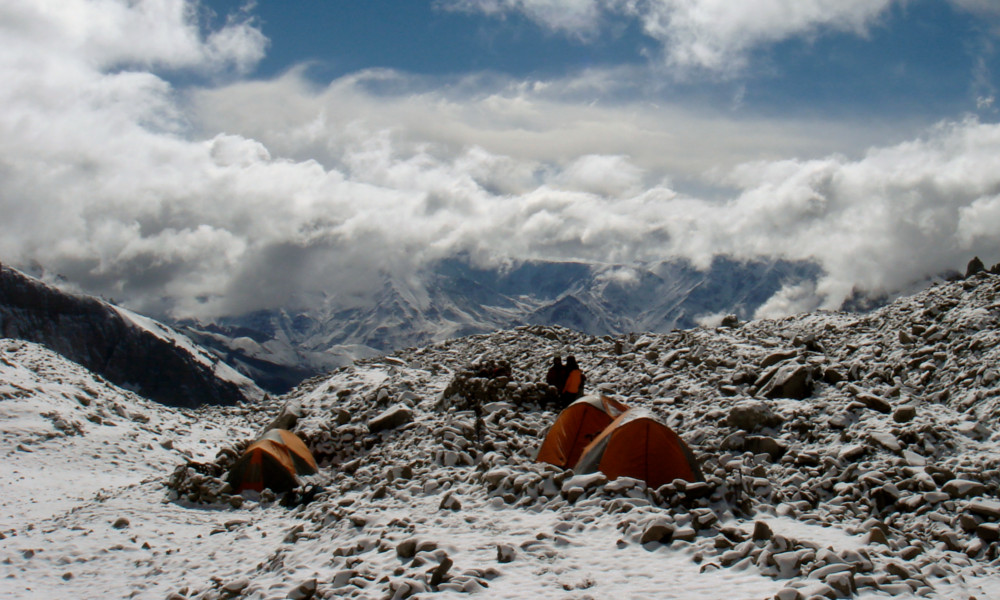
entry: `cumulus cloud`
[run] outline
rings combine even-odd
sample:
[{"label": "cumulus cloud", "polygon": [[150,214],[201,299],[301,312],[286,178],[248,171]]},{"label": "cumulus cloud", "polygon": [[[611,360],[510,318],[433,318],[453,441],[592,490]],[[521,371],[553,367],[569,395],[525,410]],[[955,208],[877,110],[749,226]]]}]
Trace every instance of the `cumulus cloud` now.
[{"label": "cumulus cloud", "polygon": [[[767,306],[767,314],[814,306],[834,307],[855,289],[894,290],[980,255],[987,262],[998,260],[995,233],[1000,223],[1000,126],[973,120],[943,123],[914,140],[854,151],[886,133],[851,124],[739,118],[676,105],[654,106],[636,100],[593,104],[592,98],[620,97],[613,87],[636,85],[628,70],[592,71],[543,82],[472,76],[433,81],[386,71],[359,72],[319,87],[294,70],[272,81],[241,81],[199,89],[174,90],[155,68],[226,69],[237,73],[264,43],[225,42],[256,39],[252,25],[231,23],[203,34],[182,2],[78,2],[70,3],[78,18],[62,18],[48,3],[6,2],[0,20],[7,42],[0,51],[0,257],[21,265],[35,260],[93,292],[115,297],[144,312],[203,317],[280,306],[309,295],[340,303],[363,302],[388,273],[405,277],[436,260],[461,254],[487,266],[528,258],[590,260],[627,266],[609,273],[626,282],[629,264],[684,257],[707,266],[714,255],[816,261],[826,273],[813,287],[784,291]],[[155,35],[184,43],[128,50],[134,32],[102,27],[101,5],[120,23],[144,22],[156,14],[167,31]]]}]

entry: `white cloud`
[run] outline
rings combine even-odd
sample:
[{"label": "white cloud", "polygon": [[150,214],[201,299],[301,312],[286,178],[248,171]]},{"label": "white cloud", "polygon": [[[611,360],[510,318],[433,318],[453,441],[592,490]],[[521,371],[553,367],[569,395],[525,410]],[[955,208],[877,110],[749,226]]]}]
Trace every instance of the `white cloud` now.
[{"label": "white cloud", "polygon": [[601,2],[597,0],[437,0],[436,5],[447,10],[470,12],[480,12],[490,15],[500,15],[512,12],[521,12],[531,19],[552,29],[574,37],[587,38],[597,33],[601,18]]},{"label": "white cloud", "polygon": [[[626,263],[686,256],[704,266],[718,253],[740,258],[777,257],[818,261],[827,274],[814,288],[787,291],[768,304],[768,312],[837,304],[856,287],[896,289],[979,255],[987,262],[999,261],[995,231],[1000,230],[1000,126],[972,120],[943,124],[915,140],[856,150],[899,134],[861,124],[749,119],[676,105],[654,106],[638,101],[592,103],[593,98],[621,97],[639,78],[629,70],[593,71],[542,82],[476,77],[430,81],[386,71],[357,73],[318,88],[293,71],[274,81],[241,82],[180,93],[143,65],[211,70],[223,64],[236,70],[252,52],[196,32],[187,11],[168,11],[175,3],[80,2],[71,3],[74,19],[53,16],[52,4],[4,3],[0,23],[10,40],[0,50],[0,261],[23,263],[35,260],[93,291],[120,298],[139,310],[187,315],[229,314],[282,304],[300,294],[323,293],[355,299],[379,284],[380,272],[408,273],[439,258],[465,253],[488,265],[526,258],[576,259]],[[169,31],[150,37],[183,41],[191,50],[174,55],[168,44],[127,52],[133,34],[105,24],[141,22],[155,12]]]},{"label": "white cloud", "polygon": [[[663,46],[666,63],[683,71],[694,69],[734,74],[745,67],[750,52],[756,48],[795,37],[812,36],[828,31],[845,31],[861,34],[894,2],[904,0],[741,0],[737,2],[725,0],[558,0],[440,0],[440,6],[495,15],[516,11],[552,30],[585,38],[593,37],[610,15],[626,16],[639,22],[645,34]],[[969,6],[977,6],[986,0],[955,0]]]}]

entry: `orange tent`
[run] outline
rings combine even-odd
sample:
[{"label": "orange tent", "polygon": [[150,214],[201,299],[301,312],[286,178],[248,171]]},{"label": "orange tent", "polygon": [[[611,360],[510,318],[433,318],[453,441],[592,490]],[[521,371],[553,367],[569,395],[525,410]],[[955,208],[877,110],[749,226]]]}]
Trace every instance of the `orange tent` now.
[{"label": "orange tent", "polygon": [[316,473],[318,468],[314,458],[300,438],[290,431],[282,429],[272,429],[248,447],[229,472],[228,481],[236,493],[246,490],[262,491],[265,487],[277,492],[290,490],[298,485],[296,474],[305,475]]},{"label": "orange tent", "polygon": [[650,411],[642,409],[632,409],[616,418],[608,427],[585,448],[574,470],[582,474],[599,470],[611,480],[625,476],[645,481],[649,486],[655,488],[679,478],[691,482],[703,480],[697,461],[691,451],[681,438],[667,426],[657,421]]},{"label": "orange tent", "polygon": [[539,450],[536,460],[565,468],[571,467],[576,463],[585,447],[618,416],[628,410],[627,406],[610,398],[591,395],[580,398],[561,411],[548,433]]}]

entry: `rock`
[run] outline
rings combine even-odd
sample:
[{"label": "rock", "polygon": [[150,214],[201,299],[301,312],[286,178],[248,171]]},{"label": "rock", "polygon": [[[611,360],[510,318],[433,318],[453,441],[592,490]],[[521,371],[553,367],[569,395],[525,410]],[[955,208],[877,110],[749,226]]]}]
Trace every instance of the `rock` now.
[{"label": "rock", "polygon": [[906,345],[911,345],[916,342],[916,338],[911,335],[902,329],[898,331],[898,339],[901,344]]},{"label": "rock", "polygon": [[497,560],[501,563],[508,563],[513,561],[517,554],[517,551],[515,547],[509,544],[499,544],[497,547]]},{"label": "rock", "polygon": [[835,590],[838,594],[838,597],[844,598],[851,597],[856,593],[857,589],[853,574],[850,571],[844,572],[843,571],[829,575],[824,579],[825,583]]},{"label": "rock", "polygon": [[460,502],[453,494],[449,492],[444,497],[439,505],[439,509],[446,510],[451,510],[456,511],[461,510],[462,506]]},{"label": "rock", "polygon": [[640,538],[640,544],[644,544],[653,542],[662,543],[669,543],[671,540],[676,529],[675,525],[668,523],[654,523],[646,528],[643,532]]},{"label": "rock", "polygon": [[413,411],[404,405],[398,404],[387,409],[368,422],[368,428],[371,433],[377,433],[383,431],[394,429],[413,420]]},{"label": "rock", "polygon": [[993,520],[1000,520],[1000,502],[993,500],[981,499],[977,499],[970,502],[968,506],[969,512]]},{"label": "rock", "polygon": [[290,401],[283,405],[277,416],[266,426],[259,432],[258,437],[273,429],[279,429],[292,430],[301,418],[305,415],[305,411],[300,403]]},{"label": "rock", "polygon": [[222,591],[227,594],[233,596],[238,595],[250,585],[250,582],[248,578],[241,578],[227,583],[222,587]]},{"label": "rock", "polygon": [[317,581],[314,577],[307,580],[289,592],[287,598],[290,600],[309,600],[314,597],[317,589]]},{"label": "rock", "polygon": [[454,563],[452,559],[445,555],[438,566],[432,570],[431,577],[429,582],[432,587],[437,587],[444,581],[450,568],[452,567]]},{"label": "rock", "polygon": [[875,527],[869,530],[868,534],[864,537],[864,543],[869,545],[872,544],[880,544],[888,547],[889,543],[885,532],[880,528]]},{"label": "rock", "polygon": [[776,352],[766,356],[761,360],[760,367],[762,370],[772,366],[785,361],[796,358],[798,356],[798,352],[794,350]]},{"label": "rock", "polygon": [[787,446],[782,442],[773,438],[764,436],[752,436],[746,438],[746,442],[744,446],[744,450],[752,452],[755,454],[766,454],[770,457],[772,461],[778,461],[787,452]]},{"label": "rock", "polygon": [[802,600],[804,598],[799,590],[795,588],[788,587],[779,591],[773,598],[773,600]]},{"label": "rock", "polygon": [[842,448],[838,454],[838,459],[843,462],[853,462],[859,459],[866,454],[867,448],[861,444],[853,444]]},{"label": "rock", "polygon": [[985,270],[985,265],[977,255],[968,263],[966,272],[965,277],[968,278],[972,276]]},{"label": "rock", "polygon": [[114,521],[112,527],[116,529],[124,529],[130,527],[130,520],[124,517],[120,517]]},{"label": "rock", "polygon": [[763,521],[755,521],[754,528],[752,535],[753,540],[758,541],[768,541],[772,538],[773,532],[767,523]]},{"label": "rock", "polygon": [[811,372],[807,366],[793,363],[781,366],[768,380],[759,393],[766,398],[775,399],[779,398],[802,399],[810,397],[813,392],[813,382]]},{"label": "rock", "polygon": [[908,466],[921,467],[926,466],[926,458],[912,451],[907,449],[902,451],[902,455]]},{"label": "rock", "polygon": [[908,405],[897,407],[893,413],[893,420],[898,423],[906,423],[911,421],[917,416],[916,406]]},{"label": "rock", "polygon": [[739,326],[739,319],[737,315],[733,314],[729,314],[724,317],[720,323],[721,327],[728,328],[734,328]]},{"label": "rock", "polygon": [[727,419],[728,425],[747,431],[753,431],[765,427],[773,427],[779,425],[783,420],[773,412],[768,404],[760,400],[744,400],[736,403],[731,409]]},{"label": "rock", "polygon": [[900,452],[901,448],[899,441],[895,436],[887,432],[876,431],[869,434],[869,437],[872,442],[876,443],[893,452]]},{"label": "rock", "polygon": [[857,395],[856,399],[863,404],[869,409],[885,414],[888,414],[892,412],[892,406],[888,401],[880,397],[870,394],[863,393]]},{"label": "rock", "polygon": [[1000,524],[996,523],[985,523],[977,525],[976,529],[976,533],[979,538],[988,543],[1000,541]]},{"label": "rock", "polygon": [[415,557],[418,540],[416,538],[409,538],[397,544],[396,549],[397,556],[404,559],[409,559]]},{"label": "rock", "polygon": [[965,498],[984,495],[988,488],[982,483],[974,481],[957,479],[948,482],[943,486],[942,491],[946,492],[953,498]]}]

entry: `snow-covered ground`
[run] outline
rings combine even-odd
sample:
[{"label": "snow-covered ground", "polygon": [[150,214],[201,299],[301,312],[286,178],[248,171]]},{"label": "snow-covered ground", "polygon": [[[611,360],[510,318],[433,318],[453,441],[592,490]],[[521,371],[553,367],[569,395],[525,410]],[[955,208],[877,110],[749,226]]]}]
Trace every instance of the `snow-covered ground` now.
[{"label": "snow-covered ground", "polygon": [[[454,340],[369,361],[308,381],[286,397],[248,407],[178,411],[147,402],[30,343],[0,341],[0,448],[4,485],[0,494],[0,596],[14,598],[461,598],[757,598],[858,597],[1000,598],[998,547],[1000,460],[996,431],[1000,382],[997,367],[1000,278],[984,274],[968,281],[938,286],[867,316],[824,314],[667,334],[594,338],[559,328],[531,327]],[[648,490],[642,482],[569,472],[533,462],[532,455],[556,412],[532,402],[552,352],[574,353],[588,374],[588,386],[652,411],[682,435],[702,461],[705,486]],[[285,508],[267,493],[231,497],[220,479],[195,472],[226,464],[219,450],[250,439],[289,402],[301,405],[305,414],[296,427],[323,467],[310,481],[325,489],[308,505]],[[463,371],[471,362],[503,360],[512,366],[510,381],[484,380]],[[477,392],[446,396],[448,387]]]}]

